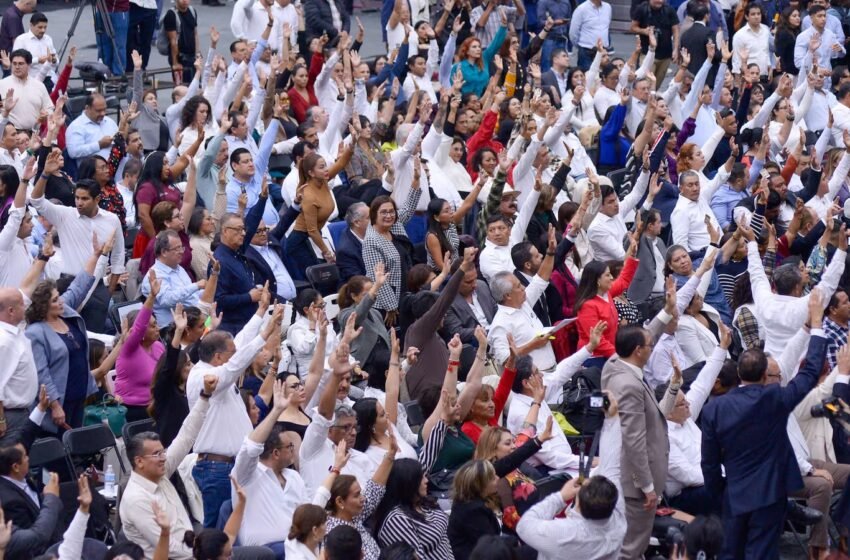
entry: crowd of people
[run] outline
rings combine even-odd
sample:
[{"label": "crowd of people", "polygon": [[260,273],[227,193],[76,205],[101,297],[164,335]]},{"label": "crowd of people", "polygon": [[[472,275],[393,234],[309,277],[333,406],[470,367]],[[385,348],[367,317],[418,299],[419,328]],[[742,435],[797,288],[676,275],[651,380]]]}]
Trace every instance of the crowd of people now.
[{"label": "crowd of people", "polygon": [[[229,52],[219,52],[220,33],[186,0],[164,7],[151,0],[107,3],[115,42],[98,33],[100,57],[112,75],[126,78],[128,94],[113,118],[103,94],[68,100],[76,49],[60,60],[35,0],[17,0],[1,15],[0,49],[0,377],[0,558],[432,560],[598,558],[776,559],[786,524],[810,525],[805,546],[812,560],[845,553],[850,522],[850,443],[841,418],[850,412],[850,273],[845,268],[850,224],[850,5],[847,1],[649,0],[631,2],[634,49],[619,57],[611,46],[612,6],[603,0],[384,0],[381,37],[367,35],[349,0],[236,0]],[[101,423],[91,405],[107,402],[118,415],[116,453],[129,465],[115,497],[101,490],[110,457],[31,479],[29,453],[36,439],[69,441],[84,426]],[[154,44],[168,58],[175,84],[164,109],[146,71]],[[368,62],[359,52],[365,41],[387,51]],[[123,425],[142,426],[124,438]]]}]

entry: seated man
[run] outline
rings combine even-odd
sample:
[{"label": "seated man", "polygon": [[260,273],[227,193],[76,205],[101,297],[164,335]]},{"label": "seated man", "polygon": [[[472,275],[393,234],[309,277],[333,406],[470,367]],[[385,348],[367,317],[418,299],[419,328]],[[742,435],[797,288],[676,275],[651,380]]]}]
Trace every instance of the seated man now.
[{"label": "seated man", "polygon": [[274,390],[273,407],[266,417],[245,440],[236,458],[233,474],[244,490],[247,498],[245,516],[250,522],[243,523],[239,532],[239,540],[244,545],[264,545],[274,550],[279,558],[283,559],[284,545],[284,535],[288,534],[295,509],[301,504],[310,502],[304,481],[297,471],[293,470],[295,441],[301,439],[293,432],[285,432],[276,422],[288,403],[284,381],[276,381]]},{"label": "seated man", "polygon": [[367,275],[362,255],[362,244],[370,221],[369,208],[364,202],[358,202],[349,206],[345,215],[345,220],[347,227],[342,232],[336,246],[336,263],[339,269],[340,277],[345,279],[357,275]]},{"label": "seated man", "polygon": [[172,309],[180,302],[186,307],[192,306],[197,307],[200,300],[200,293],[206,286],[206,279],[193,282],[184,268],[180,266],[184,248],[179,236],[174,230],[163,230],[157,234],[154,245],[156,260],[142,281],[141,292],[146,298],[150,292],[150,271],[154,271],[162,286],[156,297],[154,308],[154,312],[158,326],[162,329],[172,323]]},{"label": "seated man", "polygon": [[522,207],[517,215],[516,220],[512,225],[507,217],[500,213],[489,216],[486,221],[486,239],[479,258],[479,266],[481,273],[487,281],[491,281],[499,272],[511,272],[515,269],[511,256],[511,249],[524,238],[528,225],[536,207],[540,193],[538,184],[525,200]]},{"label": "seated man", "polygon": [[[610,402],[602,428],[599,442],[600,464],[593,476],[581,483],[578,478],[571,479],[562,487],[561,491],[550,495],[523,514],[517,527],[517,532],[524,542],[538,551],[540,560],[574,557],[614,557],[622,545],[626,532],[625,503],[621,486],[620,471],[622,436],[616,400],[609,394]],[[575,500],[574,510],[567,513],[566,517],[555,519],[571,500]]]},{"label": "seated man", "polygon": [[[465,344],[477,344],[475,336],[475,330],[479,325],[488,333],[497,311],[497,305],[486,282],[479,279],[476,269],[471,269],[465,275],[459,287],[458,294],[455,298],[444,319],[444,330],[452,335],[456,333],[460,335],[461,341]],[[462,261],[456,259],[452,264],[451,275],[459,268]]]},{"label": "seated man", "polygon": [[101,94],[93,93],[87,97],[83,113],[68,125],[66,132],[66,144],[69,155],[80,163],[84,158],[94,155],[98,155],[105,159],[109,158],[114,136],[118,130],[118,126],[115,121],[106,115],[107,108],[105,99]]}]

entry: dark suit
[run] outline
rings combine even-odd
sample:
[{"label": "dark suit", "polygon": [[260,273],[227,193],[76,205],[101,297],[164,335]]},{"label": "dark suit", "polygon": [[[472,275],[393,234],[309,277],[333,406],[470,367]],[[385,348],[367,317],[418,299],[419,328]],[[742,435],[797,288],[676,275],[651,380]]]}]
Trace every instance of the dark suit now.
[{"label": "dark suit", "polygon": [[344,279],[348,279],[356,275],[366,275],[366,271],[362,255],[362,241],[348,228],[343,229],[336,246],[336,263],[340,274],[340,278]]},{"label": "dark suit", "polygon": [[[551,69],[541,74],[541,82],[543,91],[548,91],[557,94],[557,101],[561,101],[567,90],[562,91],[559,86],[558,80],[553,69]],[[553,98],[552,102],[555,103],[556,99]],[[567,88],[569,87],[567,83]]]},{"label": "dark suit", "polygon": [[[533,308],[544,327],[548,327],[559,320],[563,318],[562,311],[562,302],[560,294],[554,285],[549,283],[542,297],[539,297]],[[527,287],[531,281],[520,272],[514,269],[514,274],[523,286]]]},{"label": "dark suit", "polygon": [[[641,237],[638,247],[637,256],[639,260],[638,268],[627,291],[627,295],[629,299],[637,304],[644,302],[649,298],[656,279],[657,265],[652,244],[656,244],[663,260],[667,250],[665,243],[659,237],[652,241],[647,235]],[[662,295],[664,284],[662,281]]]},{"label": "dark suit", "polygon": [[[720,398],[711,400],[702,412],[702,468],[707,489],[715,496],[724,495],[723,518],[725,538],[722,557],[730,559],[759,558],[779,558],[778,540],[782,531],[787,495],[804,486],[787,433],[787,418],[796,406],[815,386],[824,361],[827,338],[812,335],[805,364],[787,386],[752,384],[736,388]],[[725,469],[725,482],[721,471],[721,464]]]},{"label": "dark suit", "polygon": [[[245,248],[244,255],[254,272],[255,279],[261,284],[268,280],[270,293],[277,299],[282,299],[277,296],[277,280],[271,267],[259,251],[253,245],[249,245]],[[278,256],[286,268],[286,258],[284,248],[281,242],[286,232],[295,220],[301,211],[289,206],[274,229],[268,231],[268,245]],[[287,268],[287,273],[292,277],[291,273]]]},{"label": "dark suit", "polygon": [[[474,334],[475,328],[479,325],[471,306],[462,295],[457,294],[444,319],[444,331],[450,335],[458,333],[463,344],[477,344]],[[488,322],[492,322],[497,310],[497,305],[486,282],[478,279],[475,294]]]},{"label": "dark suit", "polygon": [[[716,34],[701,22],[697,22],[682,34],[680,41],[680,48],[686,48],[690,54],[691,58],[688,69],[692,74],[696,75],[699,71],[707,57],[707,53],[706,46],[709,40],[716,42]],[[715,64],[709,73],[706,83],[710,86],[713,82],[717,71],[717,65]],[[719,47],[712,62],[717,64],[721,59],[721,55]]]},{"label": "dark suit", "polygon": [[349,31],[350,27],[350,14],[346,7],[344,2],[340,0],[312,0],[309,2],[305,2],[303,7],[308,39],[315,37],[319,37],[326,32],[331,42],[337,37],[338,31],[334,25],[331,8],[328,2],[334,2],[340,17],[342,25],[342,30]]}]

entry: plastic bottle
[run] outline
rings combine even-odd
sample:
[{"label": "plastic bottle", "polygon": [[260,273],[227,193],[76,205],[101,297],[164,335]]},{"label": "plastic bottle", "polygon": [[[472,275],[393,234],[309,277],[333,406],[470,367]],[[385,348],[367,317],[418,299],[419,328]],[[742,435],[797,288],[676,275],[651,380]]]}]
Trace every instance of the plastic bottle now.
[{"label": "plastic bottle", "polygon": [[105,493],[112,496],[115,492],[116,484],[116,476],[112,465],[110,464],[107,468],[104,479],[105,484],[104,489]]}]

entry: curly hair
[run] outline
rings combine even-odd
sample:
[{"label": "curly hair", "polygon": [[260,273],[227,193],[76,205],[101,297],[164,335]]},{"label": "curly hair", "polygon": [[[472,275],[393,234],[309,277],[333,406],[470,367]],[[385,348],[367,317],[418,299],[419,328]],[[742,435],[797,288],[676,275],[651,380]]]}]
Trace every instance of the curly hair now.
[{"label": "curly hair", "polygon": [[693,169],[691,163],[698,148],[696,144],[689,142],[681,146],[677,159],[677,166],[676,168],[679,173]]},{"label": "curly hair", "polygon": [[212,117],[212,109],[208,100],[202,95],[195,95],[186,102],[181,114],[181,127],[184,129],[193,126],[196,114],[201,104],[206,105],[208,112],[207,119],[205,124],[210,122]]},{"label": "curly hair", "polygon": [[[459,63],[467,59],[468,55],[468,51],[473,43],[477,42],[480,46],[481,42],[478,38],[471,36],[464,40],[460,46],[457,51],[457,59]],[[483,62],[483,57],[479,56],[478,60],[475,63],[479,69],[479,70],[483,70],[484,67]]]},{"label": "curly hair", "polygon": [[45,280],[38,284],[32,294],[31,298],[32,302],[25,312],[26,319],[28,324],[32,324],[46,320],[51,303],[53,291],[56,290],[56,283],[52,280]]}]

